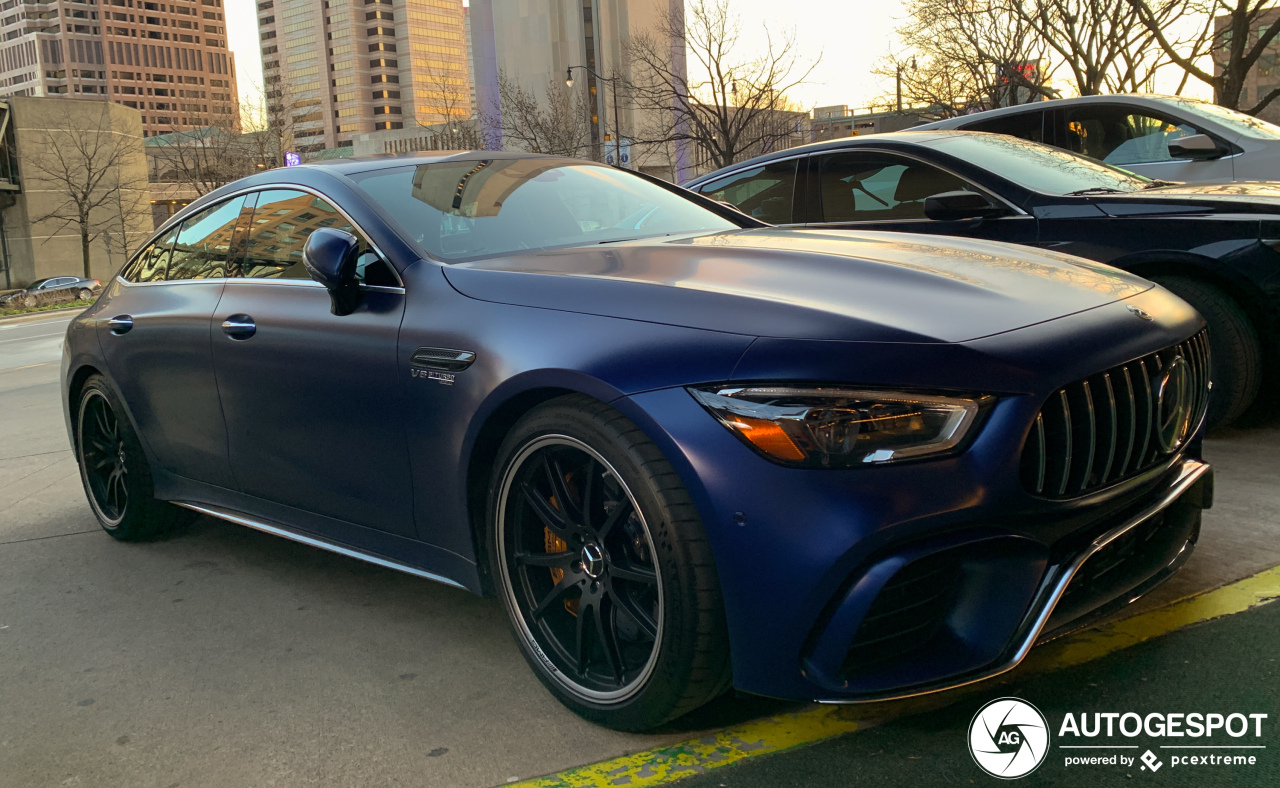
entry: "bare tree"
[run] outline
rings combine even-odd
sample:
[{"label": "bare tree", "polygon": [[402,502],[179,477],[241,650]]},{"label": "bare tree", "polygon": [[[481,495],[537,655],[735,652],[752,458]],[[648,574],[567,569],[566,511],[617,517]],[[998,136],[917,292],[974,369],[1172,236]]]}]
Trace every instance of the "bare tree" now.
[{"label": "bare tree", "polygon": [[[1070,72],[1076,91],[1081,95],[1136,91],[1148,88],[1157,69],[1166,62],[1165,53],[1152,36],[1141,14],[1130,0],[1009,0],[1007,6],[1013,18],[1028,26],[1058,58],[1063,68]],[[1164,29],[1176,24],[1187,11],[1187,0],[1151,0],[1148,4],[1151,23]]]},{"label": "bare tree", "polygon": [[590,150],[590,127],[587,121],[587,109],[581,98],[573,94],[558,80],[550,79],[541,95],[524,87],[514,78],[504,72],[500,72],[498,82],[500,113],[490,113],[484,116],[485,127],[500,128],[505,140],[529,151],[571,157],[580,157]]},{"label": "bare tree", "polygon": [[246,135],[251,158],[256,169],[267,169],[285,166],[285,153],[295,150],[294,93],[288,80],[279,74],[266,77],[266,84],[252,93],[249,100],[242,105],[240,114],[244,128],[251,130]]},{"label": "bare tree", "polygon": [[[434,133],[435,140],[441,150],[473,150],[486,148],[485,132],[476,118],[470,103],[469,84],[464,72],[428,67],[421,89],[415,81],[415,119],[418,125]],[[424,112],[438,115],[443,119],[435,123],[424,122],[422,116]]]},{"label": "bare tree", "polygon": [[112,128],[109,104],[102,102],[94,120],[86,124],[83,106],[77,107],[75,113],[66,107],[36,137],[37,141],[22,158],[27,174],[47,183],[55,196],[55,205],[43,214],[33,217],[32,224],[49,221],[57,223],[51,235],[69,227],[75,228],[79,233],[84,276],[91,278],[90,252],[92,243],[105,233],[110,235],[116,227],[128,245],[128,228],[148,212],[148,189],[140,137],[127,136]]},{"label": "bare tree", "polygon": [[258,163],[254,143],[235,131],[228,121],[201,128],[182,131],[176,129],[170,133],[147,138],[146,147],[154,169],[152,180],[164,182],[180,183],[193,189],[197,195],[202,195],[256,171]]},{"label": "bare tree", "polygon": [[[1170,61],[1183,69],[1187,75],[1213,87],[1215,103],[1255,115],[1280,97],[1280,86],[1259,97],[1252,106],[1241,107],[1241,97],[1247,76],[1280,35],[1280,24],[1274,23],[1264,30],[1257,25],[1259,18],[1275,7],[1275,0],[1192,0],[1185,2],[1188,12],[1202,16],[1204,23],[1198,37],[1180,41],[1171,38],[1161,19],[1159,2],[1148,0],[1125,0]],[[1203,58],[1207,53],[1212,55],[1213,65],[1206,68]]]},{"label": "bare tree", "polygon": [[[730,9],[729,0],[690,0],[687,10],[678,8],[663,17],[656,30],[646,31],[632,38],[626,50],[632,77],[627,91],[646,122],[635,133],[638,142],[692,145],[702,163],[714,168],[725,166],[776,144],[780,124],[795,123],[794,108],[786,93],[805,82],[817,64],[821,54],[810,63],[803,60],[793,30],[776,33],[767,29],[763,53],[744,54],[740,45],[741,21]],[[687,77],[684,59],[672,57],[672,41],[679,41],[697,73]]]},{"label": "bare tree", "polygon": [[900,95],[902,103],[928,118],[934,119],[1056,96],[1058,91],[1051,86],[1047,43],[1019,16],[1011,12],[1009,5],[1017,0],[909,0],[905,22],[896,32],[903,51],[890,55],[874,72],[895,84],[894,92],[876,101],[877,106],[896,107]]}]

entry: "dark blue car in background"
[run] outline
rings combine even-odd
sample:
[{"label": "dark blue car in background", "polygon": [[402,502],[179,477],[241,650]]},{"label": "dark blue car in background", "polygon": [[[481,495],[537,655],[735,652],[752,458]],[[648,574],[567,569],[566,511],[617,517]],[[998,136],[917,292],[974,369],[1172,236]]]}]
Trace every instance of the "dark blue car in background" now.
[{"label": "dark blue car in background", "polygon": [[690,181],[689,187],[773,224],[862,231],[885,230],[1009,242],[1069,253],[1127,270],[1160,284],[1193,305],[1207,320],[1215,364],[1208,429],[1229,425],[1248,409],[1263,388],[1280,390],[1280,186],[1274,183],[1177,184],[1149,179],[1072,152],[1002,134],[973,131],[931,130],[860,136],[792,148],[738,163]]},{"label": "dark blue car in background", "polygon": [[1183,301],[1143,279],[1066,255],[974,240],[770,228],[715,202],[635,174],[572,159],[482,152],[333,163],[264,172],[207,194],[165,225],[68,331],[62,370],[67,422],[91,507],[107,532],[122,540],[144,539],[176,525],[191,510],[501,599],[523,654],[550,692],[583,717],[623,730],[647,729],[687,712],[733,686],[764,695],[840,702],[904,696],[972,682],[1015,666],[1036,641],[1141,595],[1186,561],[1212,496],[1212,471],[1200,458],[1198,430],[1207,406],[1209,359],[1203,319]]}]

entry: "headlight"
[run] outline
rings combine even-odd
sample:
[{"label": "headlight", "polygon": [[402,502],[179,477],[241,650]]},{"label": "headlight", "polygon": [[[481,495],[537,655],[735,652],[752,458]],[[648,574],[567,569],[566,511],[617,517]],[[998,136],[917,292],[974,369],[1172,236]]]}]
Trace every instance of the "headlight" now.
[{"label": "headlight", "polygon": [[801,467],[846,468],[946,453],[960,445],[991,397],[936,396],[904,392],[815,387],[734,387],[720,386],[687,390],[722,423],[757,451],[782,464]]}]

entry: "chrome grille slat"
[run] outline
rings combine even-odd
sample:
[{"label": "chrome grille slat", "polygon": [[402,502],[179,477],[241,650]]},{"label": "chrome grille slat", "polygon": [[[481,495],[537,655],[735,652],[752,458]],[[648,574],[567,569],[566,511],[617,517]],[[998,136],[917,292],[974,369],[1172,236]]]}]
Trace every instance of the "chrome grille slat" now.
[{"label": "chrome grille slat", "polygon": [[1129,469],[1129,464],[1136,439],[1137,409],[1135,398],[1135,391],[1130,372],[1129,365],[1125,365],[1123,369],[1125,384],[1127,393],[1129,430],[1124,457],[1117,475],[1122,478]]},{"label": "chrome grille slat", "polygon": [[1105,484],[1109,478],[1112,467],[1114,463],[1117,444],[1118,420],[1117,407],[1114,390],[1112,385],[1110,373],[1104,373],[1103,380],[1106,389],[1109,419],[1108,426],[1108,445],[1105,453],[1106,459],[1104,467],[1099,476],[1099,484]]},{"label": "chrome grille slat", "polygon": [[1185,341],[1071,383],[1054,392],[1036,416],[1023,446],[1022,473],[1024,486],[1033,494],[1050,497],[1068,497],[1086,493],[1152,469],[1171,458],[1156,438],[1158,382],[1178,357],[1184,359],[1194,387],[1194,426],[1198,428],[1208,404],[1210,364],[1206,332],[1201,332]]}]

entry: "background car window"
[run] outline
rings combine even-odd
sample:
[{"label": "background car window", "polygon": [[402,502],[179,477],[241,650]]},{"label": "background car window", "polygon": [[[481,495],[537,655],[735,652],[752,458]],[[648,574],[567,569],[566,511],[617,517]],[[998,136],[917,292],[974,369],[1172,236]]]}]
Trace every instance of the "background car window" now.
[{"label": "background car window", "polygon": [[1174,160],[1168,151],[1168,142],[1174,139],[1201,133],[1190,125],[1181,125],[1123,107],[1111,106],[1083,106],[1063,110],[1065,141],[1063,147],[1117,166]]},{"label": "background car window", "polygon": [[352,174],[365,192],[394,218],[404,238],[414,240],[426,253],[440,260],[458,261],[519,251],[611,242],[682,233],[736,229],[740,226],[685,196],[623,170],[572,160],[544,158],[536,159],[459,159]]},{"label": "background car window", "polygon": [[798,159],[770,163],[726,176],[699,187],[699,192],[715,200],[729,203],[757,219],[774,224],[785,224],[793,221],[794,191]]},{"label": "background car window", "polygon": [[843,153],[823,156],[820,163],[820,181],[823,222],[878,221],[924,219],[924,199],[938,193],[968,188],[964,181],[938,168],[913,160],[881,155]]},{"label": "background car window", "polygon": [[171,281],[189,279],[218,278],[227,276],[229,254],[241,208],[245,201],[245,197],[239,196],[208,208],[184,220],[175,241],[166,278]]},{"label": "background car window", "polygon": [[1149,186],[1153,181],[1144,177],[1059,148],[1034,143],[1003,135],[973,134],[958,134],[930,140],[926,143],[930,148],[1027,188],[1051,194],[1064,195],[1084,190],[1101,189],[1119,192],[1133,192]]},{"label": "background car window", "polygon": [[126,281],[135,282],[152,282],[165,280],[167,271],[170,250],[178,231],[179,226],[175,225],[160,238],[152,244],[147,247],[121,275]]},{"label": "background car window", "polygon": [[368,284],[391,285],[399,284],[386,263],[379,258],[368,241],[331,203],[310,193],[293,190],[268,190],[258,193],[242,265],[242,276],[249,278],[280,279],[310,279],[302,261],[303,248],[308,236],[317,229],[327,227],[344,231],[357,236],[361,249],[361,258],[357,268],[357,280]]},{"label": "background car window", "polygon": [[1035,111],[1002,116],[962,127],[967,131],[976,131],[1008,135],[1034,142],[1044,142],[1043,123],[1044,112]]}]

